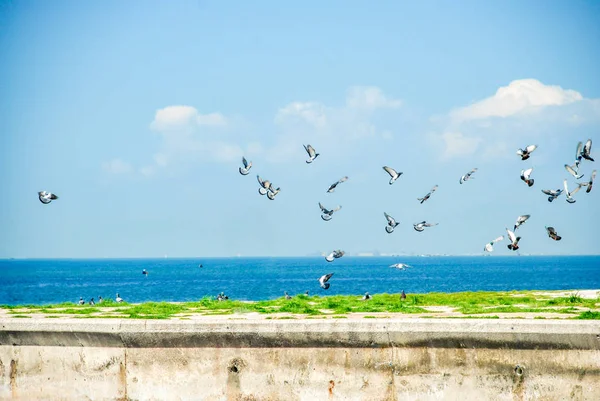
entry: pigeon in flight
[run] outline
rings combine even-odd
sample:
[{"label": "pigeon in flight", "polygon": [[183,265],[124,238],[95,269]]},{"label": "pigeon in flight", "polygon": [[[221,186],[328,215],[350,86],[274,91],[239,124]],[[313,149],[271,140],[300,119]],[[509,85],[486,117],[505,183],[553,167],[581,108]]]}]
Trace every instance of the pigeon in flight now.
[{"label": "pigeon in flight", "polygon": [[552,227],[545,227],[547,231],[548,236],[552,239],[556,241],[560,241],[562,237],[557,234],[556,230]]},{"label": "pigeon in flight", "polygon": [[328,281],[333,275],[335,273],[332,273],[321,276],[319,279],[320,287],[326,290],[329,288],[330,288],[330,284]]},{"label": "pigeon in flight", "polygon": [[533,168],[530,168],[526,170],[522,170],[520,176],[521,180],[523,180],[529,187],[533,186],[535,180],[530,178]]},{"label": "pigeon in flight", "polygon": [[577,179],[581,179],[584,175],[585,174],[581,174],[579,175],[577,171],[571,166],[567,164],[564,165],[564,166],[567,171],[574,177]]},{"label": "pigeon in flight", "polygon": [[421,221],[423,222],[413,224],[415,230],[419,232],[420,232],[424,231],[425,227],[430,227],[438,225],[438,223],[428,223],[425,221]]},{"label": "pigeon in flight", "polygon": [[579,165],[583,157],[582,158],[583,144],[581,141],[577,143],[576,154],[574,168],[575,166],[576,171],[578,171]]},{"label": "pigeon in flight", "polygon": [[410,268],[411,266],[407,264],[401,263],[397,263],[389,266],[389,267],[394,268],[401,270],[403,270],[407,268]]},{"label": "pigeon in flight", "polygon": [[502,241],[504,238],[504,236],[500,236],[486,244],[484,248],[484,251],[489,252],[493,252],[493,245],[497,242]]},{"label": "pigeon in flight", "polygon": [[287,293],[289,292],[285,291],[284,291],[284,295],[286,300],[289,300],[293,298]]},{"label": "pigeon in flight", "polygon": [[512,231],[507,228],[506,229],[509,239],[511,243],[507,246],[509,250],[511,250],[515,251],[519,249],[518,242],[520,241],[521,237],[516,237],[513,231]]},{"label": "pigeon in flight", "polygon": [[571,196],[573,195],[580,190],[581,186],[582,185],[578,185],[572,192],[569,192],[567,184],[567,180],[566,179],[563,181],[565,193],[567,198],[566,201],[571,204],[576,202],[576,200]]},{"label": "pigeon in flight", "polygon": [[548,201],[551,202],[562,194],[563,190],[562,189],[559,189],[555,190],[542,190],[543,193],[547,195],[548,195]]},{"label": "pigeon in flight", "polygon": [[341,179],[334,183],[330,185],[330,186],[326,192],[328,193],[332,193],[339,184],[344,182],[348,180],[348,178],[349,177],[345,176],[341,178]]},{"label": "pigeon in flight", "polygon": [[472,170],[464,175],[460,178],[459,183],[462,184],[471,178],[472,174],[473,174],[478,170],[477,168],[473,168]]},{"label": "pigeon in flight", "polygon": [[337,206],[336,208],[330,210],[326,208],[319,202],[319,206],[322,212],[321,217],[324,221],[327,221],[331,220],[333,213],[338,211],[342,208],[341,206]]},{"label": "pigeon in flight", "polygon": [[241,175],[248,175],[250,170],[252,166],[252,162],[248,162],[244,156],[242,159],[242,160],[244,167],[239,167],[239,171]]},{"label": "pigeon in flight", "polygon": [[591,154],[592,140],[590,139],[588,139],[583,147],[583,149],[580,154],[581,157],[587,160],[594,162],[594,159],[591,157],[590,152]]},{"label": "pigeon in flight", "polygon": [[305,149],[309,156],[309,159],[305,161],[308,164],[312,163],[320,154],[318,153],[316,153],[315,149],[309,144],[307,145],[303,145]]},{"label": "pigeon in flight", "polygon": [[266,195],[271,187],[271,182],[267,180],[262,180],[258,174],[257,177],[259,183],[261,187],[258,191],[260,195]]},{"label": "pigeon in flight", "polygon": [[366,292],[362,299],[363,300],[370,300],[372,298],[370,294],[367,292]]},{"label": "pigeon in flight", "polygon": [[516,229],[520,226],[530,218],[530,215],[522,215],[518,217],[514,226],[513,230],[516,231]]},{"label": "pigeon in flight", "polygon": [[587,193],[591,192],[593,184],[593,182],[597,173],[596,170],[593,170],[591,174],[590,179],[588,182],[582,183],[576,183],[581,187],[587,187],[586,192]]},{"label": "pigeon in flight", "polygon": [[38,191],[38,196],[41,203],[46,204],[52,203],[50,202],[53,200],[59,199],[57,198],[59,197],[50,192],[44,191],[40,191],[39,193]]},{"label": "pigeon in flight", "polygon": [[416,198],[421,202],[419,203],[423,204],[423,202],[429,199],[433,193],[437,190],[438,186],[439,185],[435,185],[430,191],[428,194],[427,194],[422,198]]},{"label": "pigeon in flight", "polygon": [[390,234],[394,231],[395,227],[400,224],[400,223],[396,221],[393,217],[384,212],[384,215],[388,222],[386,227],[385,228],[386,232]]},{"label": "pigeon in flight", "polygon": [[274,200],[276,195],[280,192],[280,188],[279,187],[275,189],[273,185],[271,184],[268,191],[267,192],[267,196],[270,200]]},{"label": "pigeon in flight", "polygon": [[402,172],[398,172],[392,168],[388,166],[383,166],[383,168],[390,176],[391,177],[389,183],[391,185],[404,173]]},{"label": "pigeon in flight", "polygon": [[521,158],[521,160],[527,160],[530,156],[533,151],[537,148],[537,145],[530,145],[523,149],[519,149],[517,152],[517,153]]},{"label": "pigeon in flight", "polygon": [[325,257],[325,258],[327,262],[333,262],[334,259],[341,258],[345,253],[344,251],[340,250],[335,250]]}]

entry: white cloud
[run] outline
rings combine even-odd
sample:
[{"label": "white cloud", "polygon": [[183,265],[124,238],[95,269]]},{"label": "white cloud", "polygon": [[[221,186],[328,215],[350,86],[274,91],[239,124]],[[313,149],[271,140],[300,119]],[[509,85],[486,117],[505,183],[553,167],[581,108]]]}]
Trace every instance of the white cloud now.
[{"label": "white cloud", "polygon": [[197,125],[218,126],[222,126],[227,125],[227,121],[223,115],[219,113],[209,113],[211,114],[202,115],[198,114],[196,119]]},{"label": "white cloud", "polygon": [[400,100],[386,97],[380,88],[372,86],[355,86],[348,89],[346,97],[346,104],[348,108],[368,110],[385,109],[385,108],[396,109],[402,106],[402,101]]},{"label": "white cloud", "polygon": [[459,132],[445,132],[441,137],[445,145],[443,157],[448,158],[472,155],[477,149],[482,139],[475,137],[468,137]]},{"label": "white cloud", "polygon": [[133,170],[132,165],[120,159],[114,159],[103,163],[102,167],[104,171],[114,174],[124,174],[131,173]]},{"label": "white cloud", "polygon": [[560,106],[580,101],[584,98],[579,92],[568,89],[564,89],[556,85],[546,85],[535,79],[523,79],[513,81],[507,86],[499,88],[494,95],[468,106],[455,110],[450,113],[451,118],[456,122],[487,118],[492,117],[507,117],[520,114],[525,114],[537,111],[548,106]]},{"label": "white cloud", "polygon": [[160,131],[175,131],[185,129],[193,129],[202,126],[223,126],[227,124],[225,117],[219,113],[200,114],[197,109],[191,106],[179,105],[174,105],[163,108],[156,111],[154,119],[150,125],[153,130]]},{"label": "white cloud", "polygon": [[327,122],[326,108],[323,104],[316,102],[293,102],[282,108],[278,112],[275,118],[275,122],[280,124],[293,120],[306,122],[308,124],[318,128],[324,128]]}]

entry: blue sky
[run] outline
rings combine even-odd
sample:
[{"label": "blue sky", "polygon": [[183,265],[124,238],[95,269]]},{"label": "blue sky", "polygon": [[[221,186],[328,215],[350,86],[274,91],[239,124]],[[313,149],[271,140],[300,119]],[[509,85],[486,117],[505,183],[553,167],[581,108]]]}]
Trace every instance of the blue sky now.
[{"label": "blue sky", "polygon": [[[300,2],[186,1],[0,1],[0,181],[4,190],[0,202],[0,257],[101,257],[306,255],[340,248],[348,252],[476,254],[521,214],[533,215],[519,230],[523,254],[597,254],[600,234],[599,186],[590,193],[577,192],[575,204],[568,204],[563,196],[550,204],[539,190],[561,188],[563,179],[575,184],[562,165],[573,162],[576,143],[590,138],[600,147],[600,53],[600,3],[592,1],[417,2],[311,1]],[[257,173],[282,188],[274,202],[258,195]],[[321,221],[317,203],[343,207],[330,222]],[[515,150],[535,142],[539,147],[528,161],[520,161]],[[311,143],[322,155],[311,165],[305,164],[304,143]],[[384,210],[402,223],[392,235],[385,234]],[[41,205],[35,192],[51,190],[61,198],[49,205]],[[389,165],[405,173],[393,186],[381,166]],[[250,175],[242,177],[237,171],[243,154],[254,163]],[[532,189],[519,180],[520,169],[534,167]],[[414,232],[412,224],[424,220],[440,223],[422,233]],[[553,225],[564,239],[557,243],[546,236],[544,226]],[[346,174],[350,178],[331,194],[324,193],[330,184]],[[422,206],[416,201],[437,183],[440,189]],[[458,178],[475,166],[475,179],[459,186]],[[586,180],[598,162],[581,164]],[[493,255],[507,255],[506,241],[497,245]]]}]

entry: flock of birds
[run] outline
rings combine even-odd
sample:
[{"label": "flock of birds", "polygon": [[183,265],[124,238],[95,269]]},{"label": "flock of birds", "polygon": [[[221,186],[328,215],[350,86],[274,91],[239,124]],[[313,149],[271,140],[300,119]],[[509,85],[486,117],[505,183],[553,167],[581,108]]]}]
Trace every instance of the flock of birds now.
[{"label": "flock of birds", "polygon": [[[567,202],[571,204],[576,202],[574,196],[581,188],[586,187],[586,193],[591,192],[596,175],[596,170],[592,170],[588,182],[576,182],[573,190],[569,191],[567,180],[563,181],[563,189],[542,189],[543,193],[548,196],[548,201],[552,202],[564,192]],[[585,143],[579,142],[577,145],[574,164],[565,164],[563,168],[578,181],[585,176],[579,172],[581,163],[585,160],[595,162],[591,155],[592,142],[589,138]],[[531,215],[522,215],[517,218],[512,230],[505,228],[509,240],[508,249],[514,251],[518,250],[521,237],[515,234],[518,228],[529,219]],[[257,179],[259,184],[258,193],[272,200],[280,193],[281,189],[268,180],[263,179],[257,174]],[[340,205],[330,209],[318,202],[323,221],[330,221],[335,213],[342,209]],[[46,205],[59,198],[56,194],[46,191],[39,191],[38,195],[40,202]],[[528,160],[536,149],[538,145],[530,145],[522,149],[518,149],[517,154],[523,161]],[[383,170],[389,175],[389,185],[393,184],[404,174],[388,166],[383,166]],[[520,178],[529,188],[535,184],[532,177],[533,168],[521,170]],[[391,235],[399,222],[390,215],[384,211],[384,216],[386,220],[385,231]],[[308,155],[307,164],[313,163],[319,155],[309,143],[303,147]],[[321,288],[325,290],[329,289],[331,285],[330,280],[333,276],[333,272],[321,276],[318,280]],[[345,252],[337,248],[326,255],[324,260],[331,262],[344,256]],[[413,224],[414,231],[420,232],[439,224],[423,221]],[[244,176],[248,175],[252,167],[252,162],[243,157],[242,162],[243,166],[239,168],[239,173]],[[502,235],[485,244],[484,251],[489,253],[493,252],[495,244],[505,239]],[[464,184],[471,179],[478,169],[474,168],[459,178],[459,184]],[[554,227],[545,227],[549,238],[559,242],[561,238]],[[417,198],[421,204],[428,200],[438,190],[438,185],[434,185],[428,193],[421,198]],[[337,186],[347,181],[349,177],[345,176],[330,185],[326,192],[333,193]],[[399,263],[389,266],[401,270],[411,268],[408,264]],[[217,299],[229,299],[222,292]],[[370,295],[366,293],[364,299],[369,299]],[[123,301],[117,294],[117,302]]]}]

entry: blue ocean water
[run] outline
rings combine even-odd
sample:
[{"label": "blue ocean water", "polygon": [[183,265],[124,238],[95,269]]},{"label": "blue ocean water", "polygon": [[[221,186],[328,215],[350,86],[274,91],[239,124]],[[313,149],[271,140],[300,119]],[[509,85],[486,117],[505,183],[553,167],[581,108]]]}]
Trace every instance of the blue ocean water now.
[{"label": "blue ocean water", "polygon": [[[541,289],[545,290],[600,289],[600,256],[422,257],[351,257],[345,256],[329,264],[323,257],[279,258],[144,259],[50,260],[0,260],[0,304],[16,305],[23,304],[46,304],[102,297],[114,299],[117,292],[128,302],[158,301],[190,301],[224,292],[232,299],[247,300],[260,300],[281,297],[286,290],[292,295],[310,291],[311,295],[382,293],[397,293],[403,290],[410,293],[476,291],[480,290],[493,291]],[[319,288],[318,279],[321,275],[334,272],[329,291]],[[393,269],[388,265],[399,262],[411,264],[412,268],[404,270]],[[149,272],[148,277],[142,274],[143,268]]]}]

